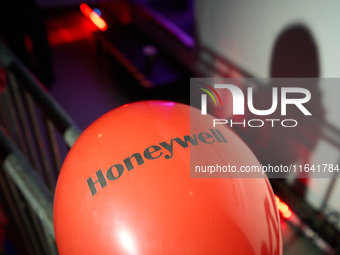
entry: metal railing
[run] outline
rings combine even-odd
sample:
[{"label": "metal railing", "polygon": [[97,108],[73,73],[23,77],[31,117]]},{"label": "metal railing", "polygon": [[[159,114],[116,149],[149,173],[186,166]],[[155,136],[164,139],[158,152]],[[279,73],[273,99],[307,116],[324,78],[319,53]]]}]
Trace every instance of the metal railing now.
[{"label": "metal railing", "polygon": [[4,44],[0,42],[0,67],[6,75],[2,80],[6,82],[6,86],[0,95],[0,203],[9,221],[9,235],[14,235],[15,245],[19,254],[58,254],[55,243],[53,223],[53,195],[63,156],[74,143],[80,134],[79,130],[67,114],[49,94],[40,83],[30,72],[9,50]]}]

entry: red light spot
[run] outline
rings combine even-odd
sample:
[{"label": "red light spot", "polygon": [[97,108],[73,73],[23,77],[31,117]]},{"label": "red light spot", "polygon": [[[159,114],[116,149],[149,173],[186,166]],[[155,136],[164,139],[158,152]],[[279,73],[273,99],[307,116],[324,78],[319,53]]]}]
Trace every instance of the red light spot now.
[{"label": "red light spot", "polygon": [[80,9],[84,15],[94,23],[101,31],[105,31],[107,29],[107,25],[105,21],[95,12],[94,12],[87,4],[83,3],[80,5]]},{"label": "red light spot", "polygon": [[285,204],[283,204],[280,209],[281,213],[287,213],[285,212],[289,211],[289,209],[287,205]]},{"label": "red light spot", "polygon": [[278,209],[283,218],[289,218],[292,214],[291,210],[290,209],[287,204],[281,201],[278,196],[275,195],[275,199],[277,204]]},{"label": "red light spot", "polygon": [[283,218],[289,218],[292,214],[293,213],[289,210],[281,214]]},{"label": "red light spot", "polygon": [[280,200],[278,196],[276,195],[275,194],[275,198],[277,205],[280,201]]}]

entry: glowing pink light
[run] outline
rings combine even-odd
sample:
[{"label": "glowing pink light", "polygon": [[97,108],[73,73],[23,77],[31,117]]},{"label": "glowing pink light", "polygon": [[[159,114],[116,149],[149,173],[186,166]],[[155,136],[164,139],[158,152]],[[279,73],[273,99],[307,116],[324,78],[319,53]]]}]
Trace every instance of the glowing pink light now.
[{"label": "glowing pink light", "polygon": [[84,15],[94,23],[101,31],[105,31],[107,29],[107,25],[105,21],[95,12],[87,5],[87,4],[83,3],[80,5],[80,9]]}]

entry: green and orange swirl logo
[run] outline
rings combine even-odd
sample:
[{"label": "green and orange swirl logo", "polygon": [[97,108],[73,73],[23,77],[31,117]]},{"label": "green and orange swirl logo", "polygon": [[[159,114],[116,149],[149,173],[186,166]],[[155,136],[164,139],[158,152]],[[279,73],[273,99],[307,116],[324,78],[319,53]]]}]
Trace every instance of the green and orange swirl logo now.
[{"label": "green and orange swirl logo", "polygon": [[202,85],[206,87],[207,88],[197,87],[206,93],[211,97],[214,102],[215,106],[217,106],[217,103],[215,98],[212,93],[207,89],[209,89],[216,95],[221,105],[222,105],[222,101],[217,91],[211,86],[207,84],[201,82],[197,82],[197,83]]}]

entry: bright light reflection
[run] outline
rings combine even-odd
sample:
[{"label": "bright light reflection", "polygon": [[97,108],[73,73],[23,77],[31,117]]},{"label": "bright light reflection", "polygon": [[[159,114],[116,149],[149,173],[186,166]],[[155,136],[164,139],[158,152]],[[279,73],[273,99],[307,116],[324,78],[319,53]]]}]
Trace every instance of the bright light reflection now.
[{"label": "bright light reflection", "polygon": [[175,103],[173,102],[161,102],[160,104],[164,105],[165,106],[171,107],[175,106]]},{"label": "bright light reflection", "polygon": [[135,244],[130,234],[127,232],[123,230],[119,232],[119,235],[121,243],[125,250],[130,254],[137,254],[137,252]]}]

